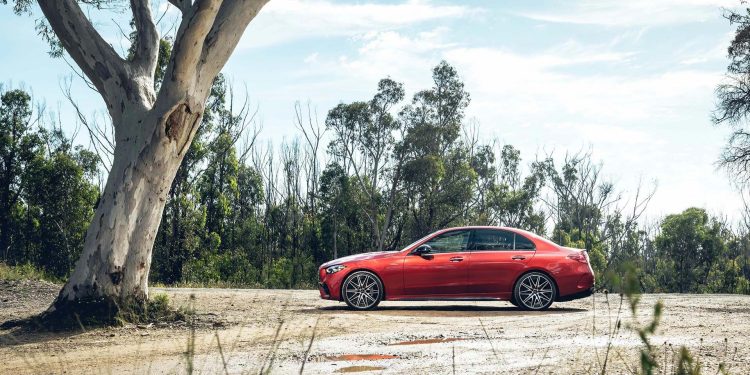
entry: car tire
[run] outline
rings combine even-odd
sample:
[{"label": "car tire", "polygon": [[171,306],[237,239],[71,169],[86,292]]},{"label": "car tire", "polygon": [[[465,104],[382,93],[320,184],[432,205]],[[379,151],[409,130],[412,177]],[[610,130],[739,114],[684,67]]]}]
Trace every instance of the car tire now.
[{"label": "car tire", "polygon": [[518,307],[519,307],[518,303],[516,301],[514,295],[508,302],[512,304],[513,306]]},{"label": "car tire", "polygon": [[557,297],[557,289],[553,280],[547,275],[541,272],[531,272],[521,276],[514,286],[513,299],[515,303],[519,308],[524,310],[539,311],[548,309]]},{"label": "car tire", "polygon": [[382,283],[378,277],[373,273],[368,271],[355,271],[346,277],[341,288],[341,296],[345,303],[353,310],[369,310],[375,308],[380,302],[384,295],[384,288]]}]

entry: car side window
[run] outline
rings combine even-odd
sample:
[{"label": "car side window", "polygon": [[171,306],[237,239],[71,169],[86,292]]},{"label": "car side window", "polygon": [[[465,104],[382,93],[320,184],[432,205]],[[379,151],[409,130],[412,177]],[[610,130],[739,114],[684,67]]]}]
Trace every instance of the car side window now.
[{"label": "car side window", "polygon": [[441,234],[433,238],[425,243],[432,248],[432,253],[446,253],[467,251],[468,246],[470,231],[460,230],[462,231],[453,231]]},{"label": "car side window", "polygon": [[471,246],[472,251],[492,251],[513,250],[513,241],[514,233],[509,231],[486,229],[478,229],[480,230],[475,230]]},{"label": "car side window", "polygon": [[489,229],[479,229],[475,231],[469,248],[473,251],[501,251],[524,250],[534,250],[535,246],[532,241],[523,236],[510,231]]},{"label": "car side window", "polygon": [[530,240],[524,236],[516,233],[515,236],[515,249],[518,250],[534,250],[535,248],[535,244]]}]

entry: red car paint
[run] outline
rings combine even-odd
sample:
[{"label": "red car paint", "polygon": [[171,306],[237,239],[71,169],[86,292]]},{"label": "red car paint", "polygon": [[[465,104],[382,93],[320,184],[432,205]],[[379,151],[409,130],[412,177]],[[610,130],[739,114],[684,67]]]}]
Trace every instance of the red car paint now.
[{"label": "red car paint", "polygon": [[[336,259],[321,265],[319,269],[320,298],[341,301],[341,284],[350,272],[367,269],[377,275],[384,285],[384,300],[477,299],[511,300],[515,283],[523,274],[533,271],[543,272],[552,277],[557,287],[557,302],[586,297],[592,293],[594,282],[594,275],[585,251],[560,246],[535,234],[515,228],[474,226],[444,229],[431,234],[399,251],[363,253]],[[442,234],[458,231],[469,231],[471,244],[459,251],[429,254],[425,256],[413,254],[413,250]],[[513,249],[492,249],[480,251],[472,248],[477,233],[486,230],[496,230],[514,233]],[[529,240],[534,249],[519,249],[515,241],[516,237],[520,241]],[[328,275],[326,268],[334,265],[344,265],[345,269]]]}]

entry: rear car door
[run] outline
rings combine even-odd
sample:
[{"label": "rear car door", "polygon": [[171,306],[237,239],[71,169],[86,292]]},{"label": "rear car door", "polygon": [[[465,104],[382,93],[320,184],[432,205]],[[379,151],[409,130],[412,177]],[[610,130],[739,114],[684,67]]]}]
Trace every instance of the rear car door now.
[{"label": "rear car door", "polygon": [[535,246],[533,241],[513,231],[497,229],[475,229],[472,234],[469,247],[470,251],[468,294],[475,296],[500,297],[504,298],[509,296],[512,292],[513,284],[518,276],[526,269],[526,264],[535,255]]},{"label": "rear car door", "polygon": [[437,296],[452,297],[466,293],[468,278],[468,261],[469,253],[467,249],[471,230],[456,230],[439,234],[426,242],[432,249],[431,253],[422,255],[412,254],[406,255],[404,259],[403,275],[404,283],[404,295],[415,298]]}]

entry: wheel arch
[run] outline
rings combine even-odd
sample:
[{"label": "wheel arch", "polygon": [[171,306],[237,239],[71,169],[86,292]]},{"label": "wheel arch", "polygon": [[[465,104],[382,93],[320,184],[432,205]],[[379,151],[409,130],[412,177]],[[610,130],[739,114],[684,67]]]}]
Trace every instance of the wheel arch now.
[{"label": "wheel arch", "polygon": [[370,268],[364,267],[355,267],[350,270],[343,279],[339,288],[339,301],[343,301],[344,293],[343,289],[346,281],[353,273],[360,271],[366,271],[372,273],[380,282],[383,287],[381,300],[386,300],[386,285],[381,276],[374,270]]},{"label": "wheel arch", "polygon": [[556,293],[555,298],[552,302],[557,302],[560,297],[560,290],[557,281],[553,275],[549,272],[544,269],[533,268],[535,269],[528,269],[518,275],[513,284],[511,292],[511,299],[515,298],[515,290],[516,286],[520,280],[523,276],[530,273],[535,272],[541,273],[549,277],[552,281],[554,285]]}]

